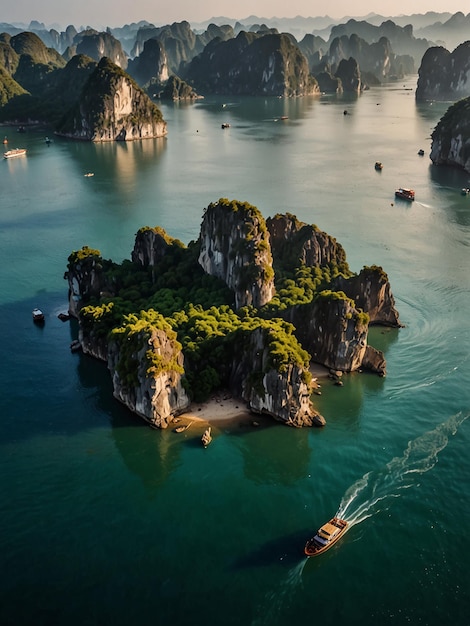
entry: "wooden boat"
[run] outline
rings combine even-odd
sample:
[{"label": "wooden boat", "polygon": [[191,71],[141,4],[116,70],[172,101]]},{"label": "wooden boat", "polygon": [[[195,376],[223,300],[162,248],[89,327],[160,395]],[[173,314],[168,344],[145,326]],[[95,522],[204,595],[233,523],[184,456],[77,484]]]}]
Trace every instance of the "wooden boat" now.
[{"label": "wooden boat", "polygon": [[188,423],[189,424],[179,426],[174,429],[174,432],[179,433],[183,432],[189,428],[192,424],[193,423],[192,421]]},{"label": "wooden boat", "polygon": [[415,198],[415,193],[413,189],[405,188],[400,188],[395,191],[395,197],[409,201],[413,201]]},{"label": "wooden boat", "polygon": [[324,552],[337,542],[346,531],[348,525],[348,521],[334,517],[327,523],[320,527],[315,536],[307,541],[304,551],[307,556],[316,556]]},{"label": "wooden boat", "polygon": [[204,447],[207,447],[210,443],[212,441],[211,432],[211,427],[208,427],[204,432],[202,436],[201,441]]},{"label": "wooden boat", "polygon": [[26,155],[27,150],[23,148],[15,148],[10,150],[9,150],[4,153],[4,158],[7,159],[13,158]]},{"label": "wooden boat", "polygon": [[377,161],[376,161],[374,166],[377,171],[381,171],[383,168],[383,164],[381,162]]},{"label": "wooden boat", "polygon": [[33,322],[40,323],[45,321],[45,318],[44,314],[40,309],[36,308],[32,311]]}]

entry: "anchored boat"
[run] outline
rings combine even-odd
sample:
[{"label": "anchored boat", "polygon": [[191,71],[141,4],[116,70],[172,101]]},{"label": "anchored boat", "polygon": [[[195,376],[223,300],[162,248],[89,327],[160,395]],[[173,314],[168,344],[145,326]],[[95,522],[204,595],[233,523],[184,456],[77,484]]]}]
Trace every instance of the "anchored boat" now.
[{"label": "anchored boat", "polygon": [[346,531],[348,525],[348,521],[334,517],[327,523],[320,527],[315,536],[307,541],[304,551],[307,556],[316,556],[324,552],[337,542]]},{"label": "anchored boat", "polygon": [[4,153],[4,158],[7,159],[21,156],[26,155],[27,150],[22,148],[15,148],[10,150],[9,150]]}]

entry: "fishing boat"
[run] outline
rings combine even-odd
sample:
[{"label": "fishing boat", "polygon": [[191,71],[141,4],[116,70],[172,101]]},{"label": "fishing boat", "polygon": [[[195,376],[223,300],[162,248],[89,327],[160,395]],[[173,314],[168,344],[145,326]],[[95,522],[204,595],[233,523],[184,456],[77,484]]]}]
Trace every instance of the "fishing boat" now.
[{"label": "fishing boat", "polygon": [[23,148],[15,148],[10,150],[9,150],[4,153],[4,158],[7,159],[21,156],[26,155],[27,150]]},{"label": "fishing boat", "polygon": [[212,440],[211,431],[211,427],[208,427],[204,432],[202,436],[201,441],[203,445],[205,448],[209,445]]},{"label": "fishing boat", "polygon": [[337,542],[346,531],[348,525],[347,521],[335,517],[319,528],[315,536],[307,541],[304,551],[307,556],[316,556],[324,552]]},{"label": "fishing boat", "polygon": [[413,189],[405,188],[400,188],[395,191],[395,197],[409,201],[413,201],[415,198],[415,192]]},{"label": "fishing boat", "polygon": [[33,321],[37,323],[40,323],[45,321],[45,317],[43,312],[38,308],[34,308],[32,312]]},{"label": "fishing boat", "polygon": [[175,433],[179,433],[183,432],[189,428],[192,424],[193,423],[192,421],[184,425],[182,425],[175,428],[174,431]]}]

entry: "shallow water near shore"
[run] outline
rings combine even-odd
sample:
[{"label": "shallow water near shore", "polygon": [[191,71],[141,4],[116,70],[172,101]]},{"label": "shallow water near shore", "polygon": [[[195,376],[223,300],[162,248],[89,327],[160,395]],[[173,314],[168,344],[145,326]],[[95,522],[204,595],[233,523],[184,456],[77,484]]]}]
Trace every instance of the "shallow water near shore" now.
[{"label": "shallow water near shore", "polygon": [[[11,147],[27,147],[28,156],[0,162],[0,312],[3,325],[0,438],[1,624],[126,624],[156,620],[161,624],[290,625],[346,623],[350,625],[376,624],[467,625],[470,612],[468,563],[470,506],[470,392],[468,382],[470,342],[470,197],[460,194],[470,175],[434,166],[429,162],[430,135],[447,104],[415,105],[416,78],[370,90],[357,99],[315,98],[295,99],[209,98],[193,105],[162,105],[169,132],[167,139],[131,144],[96,145],[43,140],[50,131],[1,128]],[[186,243],[197,238],[204,208],[221,196],[249,201],[266,216],[288,211],[330,233],[344,246],[351,269],[358,271],[365,265],[382,265],[389,277],[404,329],[371,328],[369,342],[386,353],[387,378],[355,373],[345,376],[342,388],[325,379],[315,403],[328,422],[326,428],[294,430],[272,422],[257,428],[218,427],[207,450],[191,432],[153,431],[116,402],[105,365],[68,349],[77,332],[75,322],[61,322],[56,315],[67,308],[67,285],[63,277],[69,253],[87,244],[116,261],[129,257],[138,227],[159,225]],[[337,512],[352,523],[342,540],[321,557],[305,559],[302,551],[307,537]],[[415,203],[395,201],[394,190],[401,186],[415,188]],[[42,327],[33,324],[30,311],[38,305],[47,315]],[[378,159],[385,165],[380,173],[373,168]]]}]

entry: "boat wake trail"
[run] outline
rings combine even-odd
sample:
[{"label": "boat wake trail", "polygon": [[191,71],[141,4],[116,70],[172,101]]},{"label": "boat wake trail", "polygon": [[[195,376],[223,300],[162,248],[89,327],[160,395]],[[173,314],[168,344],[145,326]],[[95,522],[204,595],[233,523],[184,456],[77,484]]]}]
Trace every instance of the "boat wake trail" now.
[{"label": "boat wake trail", "polygon": [[458,413],[439,425],[434,429],[409,442],[402,456],[393,458],[384,468],[366,474],[349,488],[344,495],[337,512],[336,516],[349,522],[349,527],[362,522],[380,510],[379,504],[391,498],[399,498],[401,490],[416,486],[416,476],[432,469],[437,462],[439,453],[447,446],[450,436],[454,436],[462,423],[470,417],[470,413],[464,414]]},{"label": "boat wake trail", "polygon": [[272,626],[279,623],[281,610],[284,611],[289,608],[293,600],[293,593],[302,586],[302,573],[306,563],[304,558],[300,563],[294,567],[290,569],[284,581],[277,587],[275,591],[271,591],[265,596],[264,601],[260,607],[258,616],[252,622],[252,626],[262,626],[267,625]]}]

